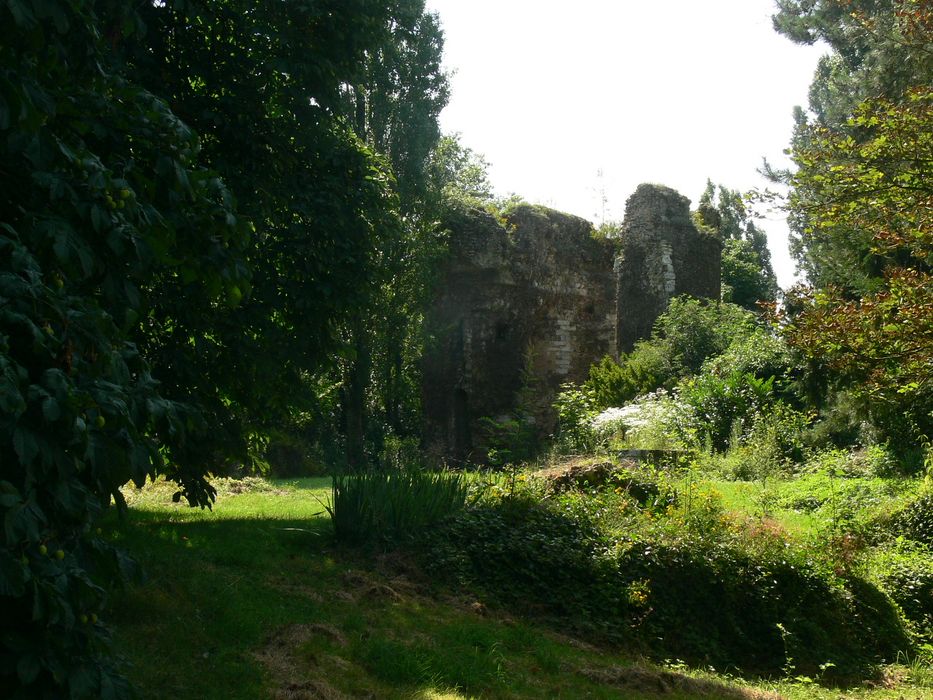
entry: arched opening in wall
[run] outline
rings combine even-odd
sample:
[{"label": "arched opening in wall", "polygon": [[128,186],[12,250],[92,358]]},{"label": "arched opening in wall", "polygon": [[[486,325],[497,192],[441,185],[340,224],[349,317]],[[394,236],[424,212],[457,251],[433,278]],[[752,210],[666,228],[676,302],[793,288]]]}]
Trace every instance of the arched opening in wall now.
[{"label": "arched opening in wall", "polygon": [[455,390],[453,398],[453,413],[452,456],[458,462],[464,462],[468,456],[471,446],[469,419],[469,402],[467,392],[461,388]]}]

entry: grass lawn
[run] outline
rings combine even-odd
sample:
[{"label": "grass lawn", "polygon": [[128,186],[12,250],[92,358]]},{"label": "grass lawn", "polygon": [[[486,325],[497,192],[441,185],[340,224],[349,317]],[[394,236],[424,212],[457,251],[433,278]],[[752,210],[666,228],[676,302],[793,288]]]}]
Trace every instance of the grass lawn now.
[{"label": "grass lawn", "polygon": [[213,511],[202,511],[171,503],[172,487],[159,484],[128,493],[129,513],[106,523],[105,535],[128,550],[142,564],[148,579],[114,595],[111,618],[115,631],[115,647],[128,663],[126,671],[143,698],[494,698],[871,698],[933,698],[922,669],[892,667],[886,687],[832,690],[805,683],[758,683],[754,688],[721,676],[671,665],[662,669],[615,650],[598,648],[514,618],[464,593],[435,591],[401,556],[369,556],[334,546],[323,504],[330,491],[326,478],[271,483],[259,480],[217,482],[219,496]]}]

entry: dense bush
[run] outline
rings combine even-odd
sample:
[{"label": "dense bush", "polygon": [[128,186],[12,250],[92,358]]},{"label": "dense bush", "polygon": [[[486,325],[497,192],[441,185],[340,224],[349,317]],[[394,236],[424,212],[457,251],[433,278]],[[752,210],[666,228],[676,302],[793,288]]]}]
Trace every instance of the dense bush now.
[{"label": "dense bush", "polygon": [[752,374],[734,371],[723,377],[705,373],[680,384],[680,399],[695,411],[701,429],[708,437],[712,447],[717,450],[723,450],[728,446],[733,432],[737,430],[740,436],[750,429],[755,420],[774,400],[774,378],[761,379]]},{"label": "dense bush", "polygon": [[631,352],[620,357],[618,363],[607,357],[592,367],[586,386],[592,390],[600,407],[621,406],[639,395],[653,391],[660,387],[671,389],[680,379],[697,373],[707,359],[721,354],[733,343],[755,333],[757,327],[754,314],[732,304],[709,304],[686,296],[672,299],[668,310],[658,318],[650,339],[638,342]]},{"label": "dense bush", "polygon": [[599,437],[592,427],[592,421],[596,414],[597,400],[593,391],[586,386],[578,387],[570,382],[562,385],[553,405],[558,417],[557,432],[555,436],[555,444],[561,452],[570,453],[592,452],[598,447]]},{"label": "dense bush", "polygon": [[784,340],[767,329],[756,326],[750,333],[736,337],[722,353],[709,357],[702,366],[701,373],[723,377],[736,372],[751,375],[763,379],[775,377],[775,391],[778,397],[789,401],[798,399],[794,390],[795,379],[801,371],[796,365],[796,361]]},{"label": "dense bush", "polygon": [[421,551],[429,571],[442,579],[473,587],[501,601],[577,629],[635,645],[662,658],[677,657],[697,663],[768,673],[790,671],[815,675],[829,662],[839,674],[857,674],[873,663],[892,658],[910,644],[899,621],[898,612],[881,592],[859,578],[838,578],[830,569],[768,534],[750,534],[723,514],[716,501],[699,494],[684,495],[678,504],[669,503],[662,512],[641,505],[610,485],[603,495],[572,493],[543,501],[527,496],[486,502],[466,510],[423,537]]},{"label": "dense bush", "polygon": [[905,617],[910,623],[919,641],[928,644],[933,644],[933,553],[930,548],[903,541],[895,541],[884,546],[875,553],[871,561],[871,567],[881,587],[901,609]]},{"label": "dense bush", "polygon": [[558,510],[529,496],[522,496],[484,502],[466,510],[440,527],[426,534],[422,542],[427,571],[446,581],[478,588],[523,610],[559,617],[571,626],[594,626],[618,617],[624,606],[624,591],[616,586],[614,565],[593,524],[583,514]]},{"label": "dense bush", "polygon": [[892,525],[895,534],[927,545],[933,545],[933,489],[928,488],[922,492],[893,517]]}]

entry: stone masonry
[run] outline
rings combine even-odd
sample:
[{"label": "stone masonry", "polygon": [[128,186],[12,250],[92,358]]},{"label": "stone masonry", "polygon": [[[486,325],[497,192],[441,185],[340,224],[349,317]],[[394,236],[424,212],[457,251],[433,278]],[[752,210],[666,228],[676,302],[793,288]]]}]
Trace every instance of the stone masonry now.
[{"label": "stone masonry", "polygon": [[630,349],[637,339],[649,336],[654,322],[673,296],[684,294],[717,299],[720,287],[720,242],[697,230],[690,217],[689,200],[665,186],[641,185],[628,200],[620,240],[597,240],[590,223],[580,218],[529,204],[517,207],[501,221],[485,211],[475,210],[453,214],[447,224],[450,231],[449,252],[427,320],[428,340],[424,355],[423,404],[425,419],[425,444],[430,453],[451,462],[483,461],[485,449],[482,419],[502,420],[515,414],[521,391],[524,416],[542,436],[554,429],[553,399],[562,383],[585,381],[591,364],[607,354],[615,356]]}]

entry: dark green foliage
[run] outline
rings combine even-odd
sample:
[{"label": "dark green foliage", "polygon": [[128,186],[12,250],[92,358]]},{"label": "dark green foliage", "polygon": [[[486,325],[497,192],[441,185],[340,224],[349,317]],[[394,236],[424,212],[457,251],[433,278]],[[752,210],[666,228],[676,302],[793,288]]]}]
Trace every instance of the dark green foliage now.
[{"label": "dark green foliage", "polygon": [[490,464],[496,467],[502,467],[518,465],[529,461],[538,453],[539,441],[535,425],[526,414],[517,413],[498,419],[483,417],[480,422],[484,443],[488,447],[487,456]]},{"label": "dark green foliage", "polygon": [[753,311],[760,311],[759,303],[772,303],[776,301],[778,289],[776,277],[771,263],[766,234],[756,226],[746,206],[742,194],[721,185],[717,187],[708,179],[706,188],[700,199],[696,215],[699,225],[716,233],[723,243],[722,260],[722,280],[723,300]]},{"label": "dark green foliage", "polygon": [[835,672],[844,676],[865,673],[865,666],[893,657],[910,646],[896,613],[880,592],[858,579],[847,580],[848,595],[815,568],[777,556],[756,555],[735,546],[694,541],[668,544],[649,542],[635,543],[619,560],[619,567],[630,580],[648,580],[649,600],[655,613],[649,615],[643,631],[663,652],[718,666],[735,665],[752,672],[786,672],[789,658],[795,671],[808,675],[819,675],[819,666],[829,660],[836,664]]},{"label": "dark green foliage", "polygon": [[470,508],[424,537],[423,556],[430,571],[447,580],[480,589],[506,603],[547,618],[563,629],[570,625],[582,631],[639,645],[661,658],[677,657],[697,663],[768,673],[788,671],[817,675],[821,664],[832,662],[840,675],[864,673],[866,667],[910,647],[895,610],[878,590],[858,579],[837,580],[817,566],[780,547],[751,547],[732,538],[720,518],[697,507],[672,536],[658,529],[613,537],[597,524],[578,499],[540,502],[521,494],[517,497]]},{"label": "dark green foliage", "polygon": [[896,546],[886,547],[875,561],[880,570],[878,576],[880,586],[902,610],[905,618],[910,622],[917,637],[922,643],[933,644],[933,559],[928,548],[917,546],[912,546],[900,541]]},{"label": "dark green foliage", "polygon": [[[599,399],[595,391],[588,386],[578,387],[571,383],[562,384],[553,404],[558,420],[556,439],[559,448],[569,453],[582,453],[594,451],[595,447],[589,422],[598,411]],[[614,372],[618,366],[607,355],[599,365],[594,365],[591,369],[591,376],[597,368],[608,367],[608,372]]]},{"label": "dark green foliage", "polygon": [[639,341],[631,353],[621,356],[618,362],[606,355],[598,364],[591,365],[588,380],[583,387],[592,393],[598,407],[621,406],[638,396],[670,383],[671,370],[665,348],[661,342]]},{"label": "dark green foliage", "polygon": [[112,50],[112,35],[139,37],[140,21],[130,6],[35,2],[0,2],[0,352],[0,518],[4,522],[0,568],[0,696],[102,698],[124,696],[128,690],[105,657],[107,632],[99,620],[106,599],[100,584],[121,579],[130,567],[124,558],[95,540],[93,523],[113,497],[120,504],[119,486],[161,472],[179,484],[178,494],[194,504],[208,505],[214,493],[204,478],[206,465],[188,459],[195,445],[187,439],[202,421],[198,413],[161,396],[150,365],[133,342],[152,309],[151,292],[165,278],[199,280],[199,293],[188,298],[189,313],[206,313],[246,279],[239,257],[247,232],[222,181],[199,163],[199,140],[162,100],[127,77]]},{"label": "dark green foliage", "polygon": [[595,527],[581,513],[562,512],[550,504],[537,502],[534,498],[521,494],[515,497],[471,507],[439,528],[423,534],[427,571],[449,581],[478,587],[508,603],[525,610],[548,616],[558,616],[562,621],[574,626],[600,627],[608,620],[618,620],[624,605],[624,590],[615,587],[613,563]]},{"label": "dark green foliage", "polygon": [[681,400],[694,409],[702,430],[709,438],[713,448],[719,450],[726,449],[734,429],[742,434],[761,413],[774,401],[774,376],[763,379],[746,372],[734,371],[722,377],[709,373],[704,373],[681,384],[679,396]]},{"label": "dark green foliage", "polygon": [[723,245],[722,258],[722,301],[733,303],[753,311],[760,311],[759,302],[770,303],[775,301],[777,288],[776,279],[771,272],[771,279],[762,271],[762,265],[759,253],[755,251],[752,243],[746,240],[726,240]]},{"label": "dark green foliage", "polygon": [[311,408],[313,374],[330,365],[339,342],[338,323],[357,313],[379,281],[379,246],[399,236],[398,204],[388,169],[335,114],[341,88],[360,72],[365,50],[384,40],[391,12],[389,3],[340,2],[309,0],[257,7],[252,2],[149,2],[140,7],[147,33],[137,41],[116,41],[135,77],[167,98],[192,129],[203,135],[203,158],[220,173],[237,198],[238,208],[255,233],[245,255],[254,279],[233,309],[221,305],[206,313],[190,313],[190,300],[199,293],[198,279],[174,276],[162,279],[152,295],[157,317],[143,340],[167,395],[197,403],[210,420],[210,429],[198,437],[202,461],[249,463],[256,457],[257,437],[290,421],[296,410]]},{"label": "dark green foliage", "polygon": [[281,478],[315,476],[324,473],[324,469],[318,448],[298,431],[279,430],[271,432],[262,455],[263,460],[268,466],[268,472],[270,476]]},{"label": "dark green foliage", "polygon": [[797,43],[812,44],[819,40],[826,42],[834,50],[821,59],[810,87],[809,107],[820,124],[837,125],[845,121],[859,102],[870,96],[899,96],[910,86],[927,83],[933,69],[933,55],[929,50],[930,10],[917,0],[852,0],[848,2],[833,0],[777,0],[778,11],[774,18],[774,26],[777,31]]},{"label": "dark green foliage", "polygon": [[287,426],[295,410],[315,401],[310,379],[337,347],[337,322],[359,309],[380,277],[382,244],[400,236],[399,206],[388,169],[333,112],[341,86],[358,71],[364,51],[387,35],[394,4],[313,0],[282,4],[175,2],[133,4],[15,0],[0,3],[0,516],[5,524],[0,559],[0,695],[31,697],[115,697],[126,690],[103,656],[107,632],[97,619],[105,603],[101,583],[119,578],[127,563],[93,539],[94,521],[126,482],[162,473],[178,484],[176,499],[207,506],[214,495],[206,471],[237,469],[258,457],[271,429]]},{"label": "dark green foliage", "polygon": [[446,135],[440,138],[430,158],[428,169],[431,187],[448,206],[484,206],[493,199],[493,189],[488,177],[488,164],[482,155],[461,144],[458,135]]},{"label": "dark green foliage", "polygon": [[443,236],[436,222],[444,201],[429,165],[440,135],[438,116],[448,100],[448,79],[440,67],[444,39],[436,15],[426,12],[423,0],[396,0],[387,7],[388,20],[381,40],[366,51],[359,71],[343,86],[338,110],[366,145],[384,158],[394,176],[392,187],[397,194],[401,216],[397,233],[376,240],[375,255],[379,276],[367,288],[368,296],[342,333],[351,351],[343,357],[336,372],[343,385],[341,399],[347,459],[354,468],[360,468],[380,451],[382,441],[389,436],[412,436],[419,432],[421,326],[429,288],[443,247]]},{"label": "dark green foliage", "polygon": [[487,456],[490,463],[497,467],[506,467],[517,468],[521,464],[530,460],[536,455],[540,447],[540,438],[534,419],[537,378],[534,369],[536,359],[529,348],[525,353],[521,376],[521,384],[516,394],[514,407],[507,416],[494,418],[484,416],[480,421],[483,433],[484,443],[488,448]]},{"label": "dark green foliage", "polygon": [[650,339],[638,342],[632,352],[621,356],[618,363],[607,357],[592,367],[586,385],[595,395],[599,406],[621,406],[637,396],[662,387],[672,389],[680,379],[697,373],[707,359],[721,354],[732,344],[755,333],[757,329],[754,315],[732,303],[710,304],[687,297],[672,299],[667,311],[658,318]]},{"label": "dark green foliage", "polygon": [[372,471],[353,474],[337,474],[333,476],[331,501],[327,506],[337,539],[351,544],[372,543],[395,543],[408,539],[460,510],[466,501],[467,484],[461,475],[448,472],[440,473],[412,470],[382,472]]},{"label": "dark green foliage", "polygon": [[683,297],[672,301],[667,311],[658,319],[652,338],[658,336],[670,363],[672,377],[680,378],[697,372],[706,359],[720,354],[736,340],[753,332],[755,328],[755,318],[753,314],[733,304],[710,304],[694,299]]}]

